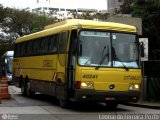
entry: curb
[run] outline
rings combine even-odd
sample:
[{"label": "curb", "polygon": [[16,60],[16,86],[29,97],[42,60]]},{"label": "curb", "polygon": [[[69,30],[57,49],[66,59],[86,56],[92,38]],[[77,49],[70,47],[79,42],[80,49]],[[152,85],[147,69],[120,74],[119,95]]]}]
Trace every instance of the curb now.
[{"label": "curb", "polygon": [[[160,109],[160,103],[154,104],[156,103],[147,103],[143,102],[145,103],[141,102],[143,103],[127,103],[123,105],[133,106],[140,107],[149,108],[156,109]],[[155,105],[152,105],[153,104]]]}]

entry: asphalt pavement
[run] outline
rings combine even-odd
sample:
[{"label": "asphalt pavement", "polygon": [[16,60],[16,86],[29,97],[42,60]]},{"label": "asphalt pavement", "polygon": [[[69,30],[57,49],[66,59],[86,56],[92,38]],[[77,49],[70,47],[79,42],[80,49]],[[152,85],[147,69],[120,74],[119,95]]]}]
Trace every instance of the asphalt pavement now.
[{"label": "asphalt pavement", "polygon": [[65,109],[60,107],[58,101],[54,98],[52,97],[39,94],[32,98],[24,97],[21,94],[21,90],[13,85],[9,86],[9,92],[11,95],[11,99],[2,100],[2,102],[0,105],[0,120],[52,120],[94,120],[107,119],[111,119],[110,117],[114,118],[115,115],[120,117],[124,119],[126,114],[132,116],[137,116],[139,117],[133,120],[140,120],[141,118],[146,119],[148,116],[145,115],[151,115],[151,117],[155,120],[159,120],[160,118],[160,110],[158,106],[160,105],[159,103],[149,102],[142,102],[125,104],[125,105],[120,104],[116,110],[110,110],[103,104],[91,104],[93,103],[85,104],[78,104],[74,106],[73,105],[71,109]]}]

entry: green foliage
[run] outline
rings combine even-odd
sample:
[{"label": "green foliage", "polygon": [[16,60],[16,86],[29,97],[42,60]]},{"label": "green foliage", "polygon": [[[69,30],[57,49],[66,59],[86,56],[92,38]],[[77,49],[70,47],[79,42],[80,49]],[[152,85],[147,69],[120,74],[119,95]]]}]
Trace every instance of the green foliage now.
[{"label": "green foliage", "polygon": [[143,26],[142,24],[143,30],[143,36],[147,37],[149,38],[150,48],[150,55],[151,59],[160,59],[160,54],[157,52],[155,51],[159,51],[160,41],[160,8],[160,0],[125,0],[124,4],[122,5],[120,10],[119,13],[130,14],[132,14],[133,17],[138,17],[142,18],[142,20]]},{"label": "green foliage", "polygon": [[1,29],[3,27],[2,24],[4,21],[5,23],[5,18],[7,17],[9,10],[9,8],[4,8],[0,3],[0,25]]},{"label": "green foliage", "polygon": [[48,16],[40,15],[42,16],[36,15],[34,20],[32,22],[32,27],[31,25],[32,30],[31,33],[37,32],[38,31],[43,30],[44,26],[45,26],[54,22],[55,20],[51,18],[46,17]]},{"label": "green foliage", "polygon": [[1,31],[5,32],[9,36],[6,36],[0,35],[0,55],[1,55],[7,50],[12,48],[13,46],[13,44],[17,36],[17,34],[21,36],[25,35],[42,30],[46,24],[47,25],[52,23],[56,20],[43,15],[40,16],[36,14],[30,12],[23,9],[23,10],[7,8],[4,8],[0,3],[0,25]]},{"label": "green foliage", "polygon": [[7,8],[4,8],[1,4],[0,6],[0,25],[2,25],[3,29],[6,32],[12,32],[17,33],[21,36],[35,32],[36,32],[43,29],[45,25],[47,25],[52,23],[56,20],[55,19],[47,17],[48,16],[43,15],[39,15],[32,13],[30,13],[30,12],[23,9],[23,10]]},{"label": "green foliage", "polygon": [[0,3],[0,22],[4,22],[3,21],[5,15],[5,11],[2,5]]},{"label": "green foliage", "polygon": [[107,17],[108,19],[109,14],[107,13],[101,13],[99,12],[95,13],[88,11],[83,12],[80,14],[77,13],[77,11],[73,11],[75,12],[71,12],[71,13],[75,19],[84,19],[91,20],[98,19],[96,20],[106,21]]},{"label": "green foliage", "polygon": [[32,21],[34,17],[34,15],[27,11],[23,10],[14,9],[10,9],[10,10],[7,17],[8,20],[6,20],[4,25],[9,28],[7,32],[12,32],[17,33],[21,36],[27,34],[29,34],[31,30],[29,29],[31,29]]}]

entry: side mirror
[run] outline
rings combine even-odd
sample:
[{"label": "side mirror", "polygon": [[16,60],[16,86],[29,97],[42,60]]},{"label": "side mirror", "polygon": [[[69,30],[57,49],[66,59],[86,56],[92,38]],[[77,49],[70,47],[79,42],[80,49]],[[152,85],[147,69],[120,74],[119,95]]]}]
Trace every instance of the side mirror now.
[{"label": "side mirror", "polygon": [[140,49],[140,53],[141,57],[144,57],[145,56],[144,51],[144,43],[142,42],[139,43]]}]

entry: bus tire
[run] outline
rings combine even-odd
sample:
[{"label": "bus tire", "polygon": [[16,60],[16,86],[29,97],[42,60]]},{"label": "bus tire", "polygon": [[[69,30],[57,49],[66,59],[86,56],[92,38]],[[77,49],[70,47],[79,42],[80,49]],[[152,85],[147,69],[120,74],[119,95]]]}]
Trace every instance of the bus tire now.
[{"label": "bus tire", "polygon": [[26,96],[26,84],[25,79],[22,78],[21,87],[21,92],[23,96]]},{"label": "bus tire", "polygon": [[106,104],[109,110],[110,109],[113,110],[111,109],[116,109],[118,105],[118,103],[116,102],[106,102]]},{"label": "bus tire", "polygon": [[68,108],[69,106],[69,101],[67,100],[59,100],[59,103],[62,108]]},{"label": "bus tire", "polygon": [[27,80],[26,87],[26,96],[31,97],[35,94],[35,92],[31,90],[31,87],[30,82],[31,81]]}]

